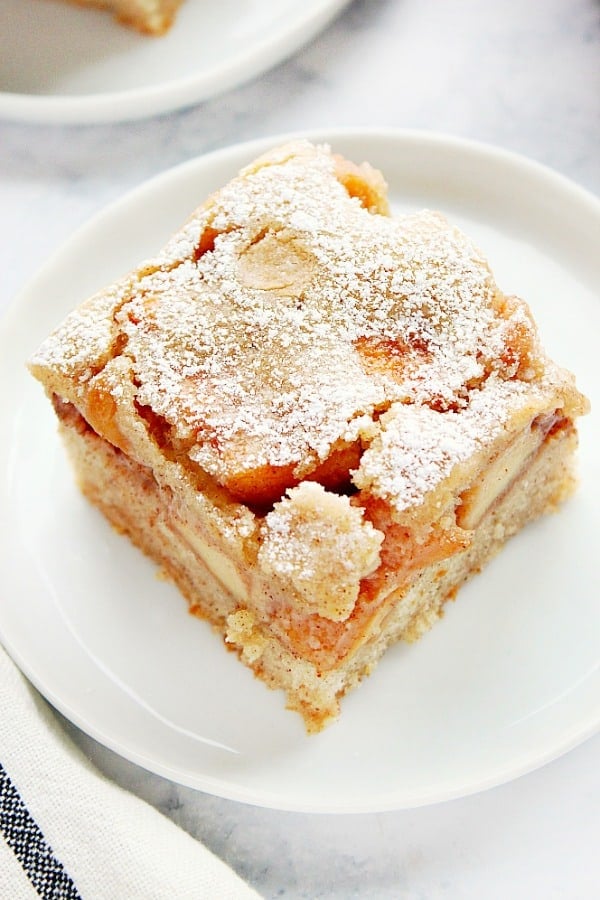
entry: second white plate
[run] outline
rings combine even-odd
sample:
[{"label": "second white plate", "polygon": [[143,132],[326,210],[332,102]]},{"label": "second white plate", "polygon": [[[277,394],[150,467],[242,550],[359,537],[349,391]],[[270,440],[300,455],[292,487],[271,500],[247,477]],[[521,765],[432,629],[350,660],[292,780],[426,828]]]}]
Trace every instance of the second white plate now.
[{"label": "second white plate", "polygon": [[[81,728],[122,755],[168,778],[218,795],[277,808],[336,812],[382,810],[428,803],[472,792],[517,776],[562,753],[595,731],[600,723],[600,612],[595,540],[600,526],[599,426],[594,413],[582,423],[581,489],[559,514],[531,526],[462,591],[441,622],[416,645],[392,648],[372,676],[344,700],[341,720],[318,736],[306,737],[300,718],[284,709],[283,697],[253,678],[204,623],[189,616],[177,590],[155,577],[155,567],[103,521],[78,493],[59,442],[49,404],[23,364],[53,325],[76,303],[158,249],[198,202],[279,137],[205,156],[164,174],[115,204],[75,235],[28,287],[0,328],[0,380],[6,386],[0,430],[0,637],[19,665],[48,699]],[[600,329],[600,305],[591,290],[600,282],[600,265],[594,239],[600,228],[600,204],[572,184],[533,163],[481,146],[419,133],[336,133],[315,135],[356,161],[367,159],[385,171],[396,210],[427,206],[442,209],[474,236],[487,255],[502,287],[529,299],[549,351],[578,373],[580,384],[597,408],[600,401],[597,340]]]},{"label": "second white plate", "polygon": [[185,0],[171,29],[164,37],[148,37],[118,25],[107,12],[44,0],[2,0],[2,27],[0,31],[0,116],[35,122],[92,122],[134,119],[169,111],[200,101],[234,87],[263,72],[291,54],[327,24],[349,0],[254,0],[250,2]]}]

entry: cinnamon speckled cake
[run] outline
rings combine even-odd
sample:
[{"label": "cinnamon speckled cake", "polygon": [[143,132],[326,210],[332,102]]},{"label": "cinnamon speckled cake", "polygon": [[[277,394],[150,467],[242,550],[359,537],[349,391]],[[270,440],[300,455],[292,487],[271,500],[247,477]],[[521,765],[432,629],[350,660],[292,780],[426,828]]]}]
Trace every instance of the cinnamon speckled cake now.
[{"label": "cinnamon speckled cake", "polygon": [[191,610],[208,620],[249,667],[270,686],[285,690],[289,707],[301,712],[309,731],[317,731],[338,715],[340,698],[372,669],[391,642],[418,639],[440,616],[444,603],[527,522],[554,508],[573,490],[572,459],[577,441],[574,420],[588,408],[572,377],[545,356],[527,304],[500,291],[481,252],[440,214],[430,211],[390,218],[383,177],[366,163],[358,166],[331,153],[329,148],[300,141],[276,149],[255,161],[202,205],[156,257],[78,307],[38,350],[30,367],[51,398],[83,491],[114,525],[162,566],[189,600]]}]

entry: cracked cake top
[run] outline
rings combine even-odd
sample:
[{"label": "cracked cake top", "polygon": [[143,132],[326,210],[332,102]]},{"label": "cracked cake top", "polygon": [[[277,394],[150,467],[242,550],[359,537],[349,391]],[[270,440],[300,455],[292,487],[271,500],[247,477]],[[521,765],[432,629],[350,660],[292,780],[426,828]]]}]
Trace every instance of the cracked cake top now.
[{"label": "cracked cake top", "polygon": [[[546,366],[526,304],[501,294],[481,252],[440,214],[429,211],[390,218],[384,183],[379,173],[365,165],[358,167],[304,140],[274,150],[245,169],[194,213],[159,256],[70,315],[62,326],[44,342],[32,365],[53,368],[78,387],[82,396],[118,356],[122,363],[104,378],[104,389],[116,402],[124,379],[135,384],[136,410],[159,422],[170,443],[244,502],[269,505],[304,477],[335,489],[355,479],[401,507],[416,504],[466,452],[455,421],[468,411],[469,434],[477,430],[478,410],[485,435],[501,427],[526,385],[542,390]],[[367,449],[382,432],[382,422],[401,407],[414,407],[410,416],[391,415],[405,456],[421,471],[404,499],[397,474],[389,470],[389,440],[378,467],[376,451]],[[428,459],[431,435],[448,432],[444,471]]]}]

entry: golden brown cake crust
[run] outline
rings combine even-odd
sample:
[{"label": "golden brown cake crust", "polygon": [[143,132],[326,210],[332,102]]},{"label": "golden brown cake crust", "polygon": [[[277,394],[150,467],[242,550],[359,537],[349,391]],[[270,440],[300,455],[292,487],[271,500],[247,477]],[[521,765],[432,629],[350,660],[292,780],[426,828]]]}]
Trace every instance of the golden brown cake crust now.
[{"label": "golden brown cake crust", "polygon": [[[500,294],[479,251],[440,215],[427,212],[393,219],[367,210],[336,176],[336,160],[328,150],[302,142],[282,148],[252,165],[203,206],[158,257],[70,318],[38,354],[35,365],[61,373],[71,384],[69,399],[111,404],[125,377],[136,383],[136,407],[162,419],[170,441],[243,501],[252,496],[253,482],[274,483],[266,504],[282,496],[286,488],[316,470],[338,449],[369,445],[384,413],[395,404],[406,428],[420,431],[430,420],[447,432],[447,470],[473,451],[473,444],[457,440],[453,423],[469,408],[481,410],[478,421],[468,412],[472,435],[502,429],[514,406],[541,387],[544,362],[526,304]],[[417,474],[400,501],[397,487],[380,473],[378,490],[399,507],[418,506],[439,480],[442,469],[432,470],[420,447],[409,467]],[[565,402],[576,403],[576,392],[565,376],[552,372],[551,381],[561,378]],[[358,478],[374,480],[368,472]]]}]

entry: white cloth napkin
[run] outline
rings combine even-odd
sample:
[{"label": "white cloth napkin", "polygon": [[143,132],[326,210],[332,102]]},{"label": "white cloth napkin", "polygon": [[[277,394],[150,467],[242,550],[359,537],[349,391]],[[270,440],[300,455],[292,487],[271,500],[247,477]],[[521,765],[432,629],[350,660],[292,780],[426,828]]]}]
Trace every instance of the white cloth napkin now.
[{"label": "white cloth napkin", "polygon": [[51,900],[201,900],[256,900],[260,896],[212,853],[146,803],[107,780],[89,762],[60,727],[51,709],[28,683],[0,646],[0,897],[15,900],[30,900],[39,896]]}]

